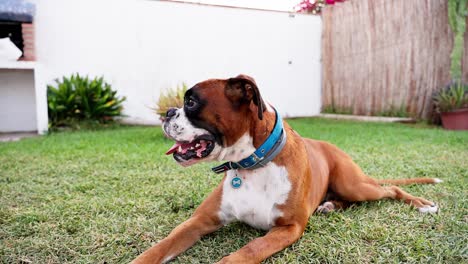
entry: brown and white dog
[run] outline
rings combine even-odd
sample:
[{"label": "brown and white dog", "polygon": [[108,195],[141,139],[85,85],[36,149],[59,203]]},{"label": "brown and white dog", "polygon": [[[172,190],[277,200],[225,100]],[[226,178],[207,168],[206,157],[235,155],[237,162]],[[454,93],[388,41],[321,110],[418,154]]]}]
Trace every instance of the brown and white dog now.
[{"label": "brown and white dog", "polygon": [[[343,208],[353,202],[370,201],[386,198],[401,200],[424,213],[433,213],[438,211],[436,204],[423,198],[413,196],[395,186],[384,187],[380,184],[437,183],[442,180],[430,178],[420,178],[400,180],[376,180],[366,176],[348,155],[330,143],[303,138],[292,129],[283,121],[287,141],[280,153],[270,162],[263,167],[254,170],[242,169],[227,171],[221,183],[195,211],[192,217],[175,228],[168,236],[140,255],[133,263],[165,263],[185,251],[204,235],[208,234],[233,221],[242,221],[254,227],[270,231],[265,236],[255,239],[237,251],[221,259],[219,263],[258,263],[295,242],[300,238],[308,222],[309,217],[314,211],[323,212]],[[275,111],[263,101],[255,82],[251,77],[241,75],[228,79],[212,79],[197,84],[186,92],[183,108],[169,110],[163,128],[167,136],[175,140],[176,144],[168,151],[180,165],[187,166],[203,161],[238,161],[252,154],[269,136],[275,123]],[[242,185],[237,189],[230,185],[234,177],[242,178]]]}]

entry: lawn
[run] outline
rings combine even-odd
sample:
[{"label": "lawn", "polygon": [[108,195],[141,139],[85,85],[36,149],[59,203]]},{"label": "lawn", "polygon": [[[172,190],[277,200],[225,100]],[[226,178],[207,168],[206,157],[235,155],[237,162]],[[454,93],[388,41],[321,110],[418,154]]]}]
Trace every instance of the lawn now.
[{"label": "lawn", "polygon": [[[0,144],[0,263],[127,263],[145,249],[168,234],[177,224],[188,218],[195,208],[219,182],[223,176],[210,172],[210,163],[187,168],[180,167],[163,153],[173,144],[163,137],[160,127],[119,127],[112,129],[58,133],[47,136]],[[468,263],[468,205],[467,201],[468,157],[468,132],[451,132],[422,125],[413,126],[400,124],[366,123],[309,118],[290,120],[290,124],[303,136],[332,142],[350,154],[366,173],[376,178],[437,177],[444,180],[443,184],[404,186],[405,191],[437,202],[442,210],[437,214],[422,214],[402,203],[388,200],[356,205],[347,210],[326,215],[313,215],[303,236],[297,243],[268,259],[266,263]],[[212,263],[264,233],[237,222],[205,237],[193,247],[176,259],[173,263]]]}]

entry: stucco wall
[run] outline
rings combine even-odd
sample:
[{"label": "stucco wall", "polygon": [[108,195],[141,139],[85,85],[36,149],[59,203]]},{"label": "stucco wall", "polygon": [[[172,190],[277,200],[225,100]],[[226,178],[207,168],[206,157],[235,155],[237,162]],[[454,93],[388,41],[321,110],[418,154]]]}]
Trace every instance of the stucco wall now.
[{"label": "stucco wall", "polygon": [[243,72],[255,78],[264,97],[276,106],[284,116],[308,116],[318,114],[320,110],[320,45],[321,23],[320,17],[285,13],[156,1],[104,0],[97,1],[85,0],[36,0],[37,8],[35,23],[36,27],[36,53],[40,72],[35,83],[42,87],[59,77],[77,72],[94,76],[103,75],[120,94],[127,97],[124,111],[128,121],[136,123],[155,124],[159,122],[158,117],[151,110],[161,91],[185,81],[190,87],[199,81],[209,78],[228,78]]},{"label": "stucco wall", "polygon": [[0,69],[0,132],[25,131],[37,131],[36,110],[35,94],[34,85],[34,74],[32,70],[22,70]]}]

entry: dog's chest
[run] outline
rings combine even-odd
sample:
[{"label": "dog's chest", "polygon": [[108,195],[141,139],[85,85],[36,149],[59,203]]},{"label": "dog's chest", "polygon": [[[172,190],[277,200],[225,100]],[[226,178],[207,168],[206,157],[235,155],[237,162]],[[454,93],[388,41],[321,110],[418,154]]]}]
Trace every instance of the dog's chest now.
[{"label": "dog's chest", "polygon": [[223,191],[221,205],[219,215],[224,224],[237,220],[244,222],[254,227],[266,230],[270,229],[278,217],[282,216],[282,212],[276,206],[286,203],[291,188],[291,184],[288,178],[288,173],[285,167],[276,165],[272,161],[265,167],[251,171],[228,171],[223,184]]}]

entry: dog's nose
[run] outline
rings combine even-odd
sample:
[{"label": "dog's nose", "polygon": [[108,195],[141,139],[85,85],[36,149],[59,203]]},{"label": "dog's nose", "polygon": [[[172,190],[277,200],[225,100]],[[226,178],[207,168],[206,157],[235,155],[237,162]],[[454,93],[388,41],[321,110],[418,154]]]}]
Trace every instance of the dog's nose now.
[{"label": "dog's nose", "polygon": [[177,109],[175,108],[171,108],[167,111],[166,116],[166,118],[170,118],[176,115]]}]

